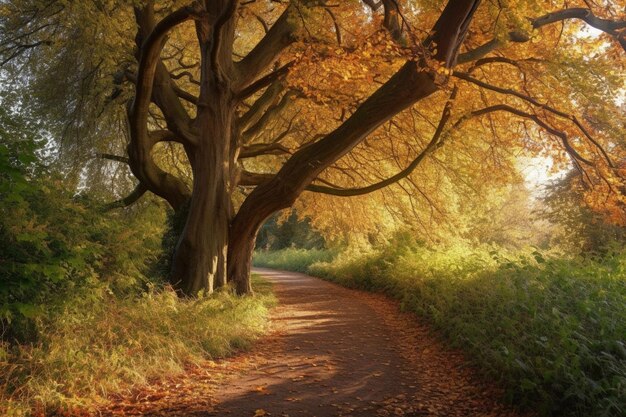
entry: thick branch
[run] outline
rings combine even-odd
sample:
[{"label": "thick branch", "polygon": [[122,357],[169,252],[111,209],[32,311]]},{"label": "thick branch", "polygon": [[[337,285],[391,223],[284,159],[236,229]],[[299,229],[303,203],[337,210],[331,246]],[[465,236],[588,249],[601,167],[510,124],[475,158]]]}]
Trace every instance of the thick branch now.
[{"label": "thick branch", "polygon": [[402,36],[402,23],[400,9],[397,0],[381,0],[383,4],[384,8],[384,24],[385,28],[389,31],[393,39],[397,40],[401,40]]},{"label": "thick branch", "polygon": [[174,83],[172,83],[172,87],[177,96],[182,99],[192,104],[197,105],[198,103],[198,97],[197,97],[185,90],[180,87]]},{"label": "thick branch", "polygon": [[268,144],[255,144],[243,147],[239,155],[239,159],[251,158],[263,155],[274,155],[289,154],[290,150],[284,146],[278,143],[272,143]]},{"label": "thick branch", "polygon": [[[534,29],[538,29],[546,25],[570,19],[579,19],[591,26],[606,33],[617,40],[626,52],[626,34],[619,32],[626,27],[626,21],[622,20],[615,21],[595,16],[591,10],[586,8],[571,8],[553,12],[530,20]],[[506,42],[495,38],[474,49],[459,55],[458,63],[466,63],[480,58],[502,46]],[[509,40],[513,42],[526,42],[532,38],[527,34],[513,31],[509,33]]]},{"label": "thick branch", "polygon": [[168,130],[157,130],[153,131],[150,131],[148,134],[151,146],[153,146],[160,142],[177,142],[183,144],[185,143],[179,139],[174,133]]},{"label": "thick branch", "polygon": [[256,173],[248,171],[242,170],[240,173],[239,180],[237,185],[242,186],[257,186],[270,180],[274,177],[274,174],[270,174]]},{"label": "thick branch", "polygon": [[[197,135],[192,126],[192,120],[181,102],[180,98],[193,103],[197,99],[178,87],[172,78],[162,59],[159,56],[154,76],[151,100],[158,106],[165,118],[168,128],[177,134],[182,140],[194,145],[197,141]],[[154,30],[156,26],[153,2],[147,2],[143,9],[136,8],[135,12],[138,29],[136,40],[137,48],[137,59],[140,60],[145,42]],[[200,7],[193,2],[194,16],[200,12]],[[127,73],[127,77],[136,85],[137,77]]]},{"label": "thick branch", "polygon": [[128,148],[130,167],[139,180],[151,191],[167,200],[173,208],[177,209],[187,201],[189,194],[187,186],[179,179],[164,171],[157,166],[152,158],[151,153],[153,142],[150,138],[147,130],[149,107],[152,97],[155,76],[159,64],[163,65],[160,61],[160,54],[166,34],[174,27],[186,21],[199,11],[195,3],[196,8],[190,6],[179,9],[166,17],[157,24],[145,40],[141,48],[134,100],[129,111],[129,119],[131,140]]},{"label": "thick branch", "polygon": [[458,89],[455,88],[449,100],[446,104],[439,122],[431,140],[427,145],[407,167],[393,176],[374,184],[363,187],[350,189],[324,186],[312,184],[305,189],[309,191],[345,197],[361,195],[367,194],[382,189],[407,177],[418,167],[425,157],[443,145],[441,138],[444,128],[450,117],[452,102],[456,97]]},{"label": "thick branch", "polygon": [[500,47],[505,43],[501,40],[495,38],[474,49],[458,55],[457,64],[462,64],[476,60],[486,55]]},{"label": "thick branch", "polygon": [[235,68],[238,74],[238,80],[236,90],[241,91],[253,83],[256,78],[268,67],[274,62],[279,54],[295,40],[294,34],[297,29],[294,18],[290,17],[292,10],[292,6],[288,6],[271,28],[258,44],[240,61],[235,64]]},{"label": "thick branch", "polygon": [[459,49],[465,38],[467,30],[480,1],[449,1],[446,6],[440,18],[435,24],[432,30],[433,34],[426,39],[424,45],[430,49],[434,49],[437,51],[432,56],[437,60],[443,63],[447,68],[451,68],[456,64]]},{"label": "thick branch", "polygon": [[129,206],[133,204],[139,200],[148,190],[144,185],[140,182],[130,194],[124,198],[107,204],[103,207],[103,211],[108,211],[119,208],[124,208]]},{"label": "thick branch", "polygon": [[402,41],[403,20],[397,0],[381,0],[377,1],[373,0],[362,0],[366,5],[370,7],[373,12],[378,11],[382,6],[383,8],[384,16],[383,25],[389,32],[394,40],[398,41]]},{"label": "thick branch", "polygon": [[[163,62],[158,62],[157,67],[152,95],[152,102],[156,104],[163,114],[168,127],[173,131],[179,132],[180,136],[184,138],[190,144],[197,144],[197,134],[191,129],[191,119],[186,111],[182,106],[178,98],[182,99],[194,105],[198,105],[198,98],[192,94],[182,89],[173,81],[174,77],[166,70]],[[129,71],[124,71],[124,77],[133,84],[137,83],[136,75]]]},{"label": "thick branch", "polygon": [[617,30],[626,28],[626,20],[616,21],[605,19],[595,16],[591,10],[586,8],[570,8],[563,10],[552,12],[532,20],[533,28],[539,28],[546,25],[568,19],[579,19],[591,26],[613,36],[618,36]]}]

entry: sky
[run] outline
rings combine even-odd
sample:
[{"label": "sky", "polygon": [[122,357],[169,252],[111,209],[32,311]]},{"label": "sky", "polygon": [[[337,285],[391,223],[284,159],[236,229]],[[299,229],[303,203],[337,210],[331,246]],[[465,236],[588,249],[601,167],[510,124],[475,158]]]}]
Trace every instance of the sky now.
[{"label": "sky", "polygon": [[563,170],[553,171],[554,160],[548,156],[537,156],[535,157],[523,157],[518,159],[518,168],[524,178],[526,187],[530,190],[532,195],[536,198],[541,196],[544,186],[549,184],[550,182],[563,177],[567,171]]}]

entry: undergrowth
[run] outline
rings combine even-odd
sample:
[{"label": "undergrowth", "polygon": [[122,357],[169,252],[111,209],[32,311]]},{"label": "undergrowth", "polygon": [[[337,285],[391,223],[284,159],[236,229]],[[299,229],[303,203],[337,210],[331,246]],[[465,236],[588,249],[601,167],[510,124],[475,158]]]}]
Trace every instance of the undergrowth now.
[{"label": "undergrowth", "polygon": [[320,262],[329,262],[337,255],[336,251],[324,249],[310,249],[288,248],[276,251],[256,251],[254,257],[254,265],[261,267],[275,268],[298,272],[307,272],[310,265]]},{"label": "undergrowth", "polygon": [[355,252],[348,250],[325,262],[311,262],[307,269],[301,265],[314,258],[301,251],[286,251],[257,254],[256,263],[286,269],[298,264],[298,269],[351,287],[384,292],[400,300],[404,308],[425,317],[455,345],[463,349],[490,376],[507,387],[507,399],[522,407],[534,410],[545,416],[626,416],[626,254],[617,252],[595,259],[551,255],[532,249],[513,253],[491,247],[473,248],[462,246],[433,250],[414,245],[395,244],[367,252]]},{"label": "undergrowth", "polygon": [[151,378],[173,375],[181,372],[185,367],[211,358],[222,357],[247,346],[265,330],[268,318],[268,307],[274,303],[269,284],[256,278],[255,283],[256,295],[252,297],[237,297],[225,291],[196,299],[182,300],[171,290],[150,290],[138,297],[121,298],[113,296],[102,287],[96,288],[69,302],[61,313],[53,318],[37,320],[39,339],[35,345],[4,345],[0,359],[0,415],[15,416],[29,415],[34,412],[45,415],[61,410],[84,409],[92,408],[105,399],[109,393],[122,391],[143,384]]}]

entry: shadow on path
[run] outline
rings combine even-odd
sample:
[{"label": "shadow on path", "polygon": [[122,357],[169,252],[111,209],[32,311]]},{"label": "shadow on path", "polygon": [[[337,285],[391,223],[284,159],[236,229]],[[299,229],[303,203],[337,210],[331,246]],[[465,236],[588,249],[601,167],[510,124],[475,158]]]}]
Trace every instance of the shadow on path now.
[{"label": "shadow on path", "polygon": [[445,349],[437,338],[411,315],[398,312],[397,304],[383,296],[351,290],[302,274],[264,269],[254,270],[273,282],[280,304],[272,313],[274,328],[271,336],[261,341],[247,369],[232,376],[216,392],[217,408],[206,415],[248,417],[256,415],[295,416],[513,416],[519,415],[496,402],[500,392],[477,379],[459,353]]}]

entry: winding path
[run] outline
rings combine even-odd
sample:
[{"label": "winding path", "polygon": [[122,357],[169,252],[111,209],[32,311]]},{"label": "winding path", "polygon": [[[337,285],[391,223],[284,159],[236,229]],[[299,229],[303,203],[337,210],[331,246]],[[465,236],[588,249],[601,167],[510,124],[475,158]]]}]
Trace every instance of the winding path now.
[{"label": "winding path", "polygon": [[351,290],[299,273],[257,269],[256,271],[272,281],[280,303],[273,315],[277,339],[259,348],[257,366],[234,379],[224,387],[217,399],[219,404],[214,415],[253,416],[258,409],[274,416],[374,416],[378,415],[421,416],[512,416],[517,415],[494,401],[498,393],[478,382],[459,353],[444,349],[440,341],[411,315],[399,313],[397,305],[383,296]]},{"label": "winding path", "polygon": [[272,332],[251,351],[218,365],[225,374],[221,379],[210,379],[211,372],[198,372],[179,381],[176,387],[186,393],[177,405],[177,398],[168,398],[165,406],[159,406],[159,401],[144,402],[141,415],[231,416],[236,417],[269,416],[273,417],[390,416],[486,416],[511,417],[521,415],[498,402],[501,392],[495,387],[477,376],[460,353],[446,348],[431,330],[412,315],[400,312],[397,303],[381,295],[352,290],[302,274],[258,268],[256,272],[272,281],[280,303],[272,312]]}]

